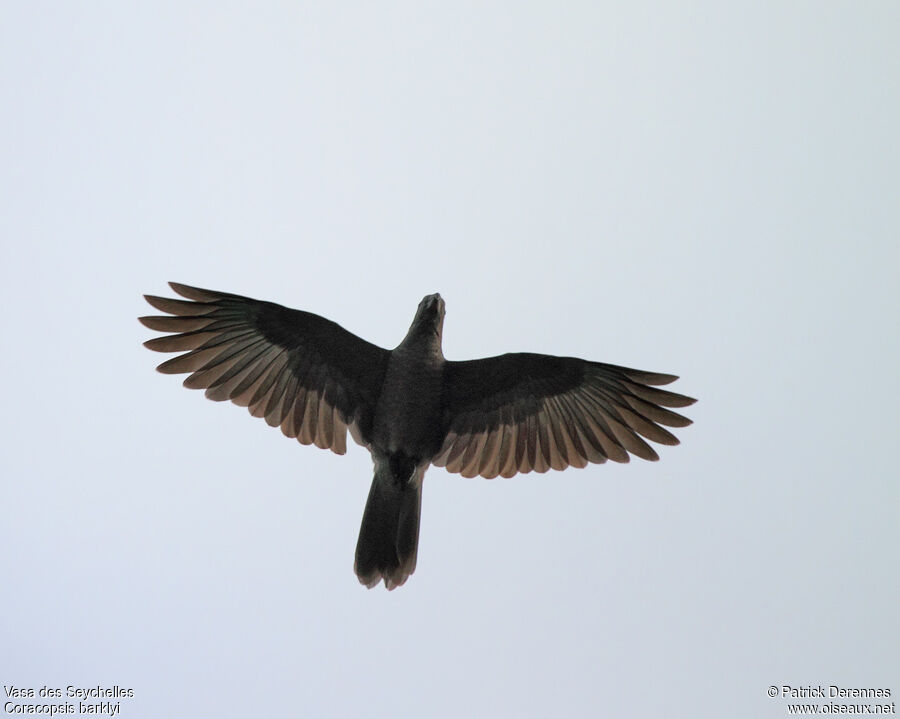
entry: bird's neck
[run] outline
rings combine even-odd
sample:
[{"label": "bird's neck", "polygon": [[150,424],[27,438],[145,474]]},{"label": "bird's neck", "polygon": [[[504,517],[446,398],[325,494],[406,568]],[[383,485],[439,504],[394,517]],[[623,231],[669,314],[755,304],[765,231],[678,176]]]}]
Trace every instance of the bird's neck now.
[{"label": "bird's neck", "polygon": [[423,359],[427,358],[443,362],[442,339],[440,332],[435,331],[433,327],[424,326],[420,327],[412,326],[399,346],[394,350],[395,354],[415,356]]}]

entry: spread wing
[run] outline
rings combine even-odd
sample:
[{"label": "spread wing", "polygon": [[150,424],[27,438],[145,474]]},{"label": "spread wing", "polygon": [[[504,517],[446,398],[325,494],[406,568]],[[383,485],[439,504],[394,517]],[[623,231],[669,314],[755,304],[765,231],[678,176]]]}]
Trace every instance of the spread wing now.
[{"label": "spread wing", "polygon": [[184,353],[157,366],[159,371],[167,374],[190,373],[183,385],[192,389],[205,389],[207,398],[247,406],[252,416],[263,417],[270,426],[279,426],[286,436],[342,454],[346,451],[346,428],[360,444],[367,444],[389,352],[352,334],[335,323],[317,315],[245,297],[170,283],[175,292],[191,301],[144,296],[151,305],[170,316],[140,317],[140,321],[150,329],[172,333],[143,343],[151,350]]},{"label": "spread wing", "polygon": [[695,399],[653,387],[673,382],[677,377],[577,359],[536,354],[518,353],[477,360],[447,363],[444,400],[445,440],[433,463],[468,477],[511,477],[517,473],[538,472],[607,461],[628,462],[630,453],[647,460],[658,460],[658,455],[643,438],[667,445],[678,445],[678,439],[660,425],[683,428],[692,421],[665,408],[689,406]]}]

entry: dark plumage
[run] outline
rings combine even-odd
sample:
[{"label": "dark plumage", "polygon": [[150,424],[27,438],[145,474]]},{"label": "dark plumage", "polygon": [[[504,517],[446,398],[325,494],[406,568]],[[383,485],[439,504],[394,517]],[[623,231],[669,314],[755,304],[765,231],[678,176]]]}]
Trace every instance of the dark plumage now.
[{"label": "dark plumage", "polygon": [[190,373],[183,384],[217,401],[231,400],[298,441],[344,454],[347,432],[371,453],[376,468],[356,549],[355,570],[361,582],[370,588],[383,580],[389,590],[401,585],[415,571],[423,476],[431,463],[467,477],[497,477],[611,461],[629,462],[629,453],[651,461],[659,457],[644,438],[671,446],[679,441],[662,426],[686,427],[691,421],[668,409],[689,406],[695,399],[654,387],[674,381],[678,377],[565,357],[518,353],[464,362],[445,361],[441,348],[444,302],[438,293],[423,298],[404,341],[391,351],[373,345],[321,316],[245,297],[170,283],[175,292],[191,301],[145,296],[151,305],[169,315],[139,318],[147,328],[171,333],[145,342],[151,350],[184,353],[159,365],[162,373]]}]

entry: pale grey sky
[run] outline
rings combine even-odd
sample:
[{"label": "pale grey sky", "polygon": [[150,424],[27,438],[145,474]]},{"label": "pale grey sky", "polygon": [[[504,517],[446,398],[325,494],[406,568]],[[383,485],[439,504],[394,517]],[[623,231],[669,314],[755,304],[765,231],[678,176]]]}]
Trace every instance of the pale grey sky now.
[{"label": "pale grey sky", "polygon": [[[724,3],[5,3],[0,11],[0,325],[5,342],[0,368],[7,381],[0,431],[3,509],[0,531],[0,678],[4,686],[132,686],[120,716],[730,717],[786,717],[787,701],[766,697],[770,684],[900,688],[898,545],[898,237],[900,233],[900,4],[817,1]],[[316,312],[387,348],[399,343],[422,295],[439,290],[447,301],[444,352],[453,360],[520,350],[578,356],[683,376],[672,389],[698,397],[680,447],[661,449],[662,461],[471,481],[435,468],[426,476],[418,570],[397,592],[362,589],[352,571],[353,552],[372,471],[368,453],[353,445],[344,458],[295,443],[233,405],[215,404],[153,370],[161,357],[144,349],[143,293],[167,294],[166,279],[235,292]]]}]

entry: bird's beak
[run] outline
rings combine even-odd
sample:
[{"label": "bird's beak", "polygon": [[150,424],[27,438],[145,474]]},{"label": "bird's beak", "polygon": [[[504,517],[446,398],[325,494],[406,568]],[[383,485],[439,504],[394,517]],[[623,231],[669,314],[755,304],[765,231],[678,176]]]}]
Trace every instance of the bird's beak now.
[{"label": "bird's beak", "polygon": [[435,293],[426,297],[425,306],[428,310],[436,306],[439,312],[442,314],[444,313],[445,304],[444,301],[439,293]]}]

